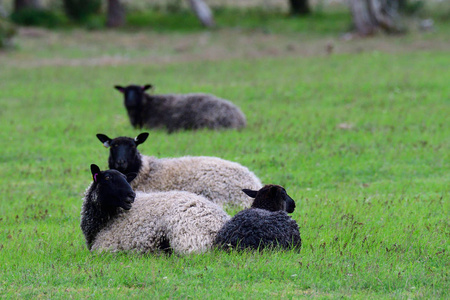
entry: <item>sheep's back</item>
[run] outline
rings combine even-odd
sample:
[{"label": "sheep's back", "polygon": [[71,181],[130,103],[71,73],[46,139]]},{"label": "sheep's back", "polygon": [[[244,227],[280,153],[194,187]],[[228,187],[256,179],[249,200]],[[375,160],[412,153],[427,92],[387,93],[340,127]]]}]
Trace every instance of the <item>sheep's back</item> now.
[{"label": "sheep's back", "polygon": [[297,224],[286,212],[282,211],[271,212],[263,209],[250,208],[242,211],[235,215],[231,220],[227,222],[217,235],[215,244],[222,248],[226,248],[230,247],[242,250],[245,249],[260,249],[278,247],[285,249],[289,249],[294,248],[300,250],[301,244],[300,232]]},{"label": "sheep's back", "polygon": [[260,180],[247,168],[237,163],[221,159],[216,157],[194,156],[195,157],[188,156],[176,158],[168,158],[158,159],[154,157],[142,156],[142,166],[138,176],[132,183],[133,189],[143,191],[164,191],[177,190],[188,191],[206,197],[211,201],[221,206],[226,205],[241,207],[250,207],[252,199],[242,192],[242,188],[259,190],[262,186]]},{"label": "sheep's back", "polygon": [[154,203],[153,209],[157,211],[160,216],[172,248],[178,253],[186,254],[193,253],[201,253],[209,250],[212,246],[217,233],[230,218],[220,207],[203,197],[189,192],[177,191],[172,191],[168,192],[163,192],[147,194],[138,194],[142,200]]},{"label": "sheep's back", "polygon": [[171,131],[179,129],[191,129],[208,128],[212,129],[227,128],[234,128],[238,129],[246,126],[246,118],[242,111],[230,101],[208,94],[193,93],[189,94],[176,94],[154,95],[147,95],[147,102],[144,108],[145,122],[150,127],[157,127],[160,125],[166,126]]},{"label": "sheep's back", "polygon": [[212,247],[215,236],[220,229],[230,218],[220,207],[212,203],[203,197],[188,192],[172,191],[170,192],[144,193],[137,193],[135,201],[130,211],[124,211],[113,219],[98,234],[95,239],[91,250],[151,252],[163,250],[162,247],[167,247],[167,241],[175,253],[182,254],[205,252]]},{"label": "sheep's back", "polygon": [[125,251],[134,250],[140,252],[151,252],[160,250],[160,245],[165,236],[163,224],[159,221],[159,217],[152,204],[145,201],[141,201],[137,196],[132,208],[128,211],[124,211],[117,216],[112,220],[98,233],[92,246],[92,250]]}]

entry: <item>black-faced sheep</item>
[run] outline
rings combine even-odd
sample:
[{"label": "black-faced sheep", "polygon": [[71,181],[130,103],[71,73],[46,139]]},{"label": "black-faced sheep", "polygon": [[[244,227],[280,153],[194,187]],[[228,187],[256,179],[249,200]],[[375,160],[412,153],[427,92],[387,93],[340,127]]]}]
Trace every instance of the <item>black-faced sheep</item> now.
[{"label": "black-faced sheep", "polygon": [[150,95],[144,92],[153,86],[149,85],[140,86],[136,85],[131,85],[124,87],[116,85],[115,88],[124,94],[124,102],[131,124],[136,128],[165,128],[170,132],[183,129],[185,130],[205,128],[212,129],[222,129],[226,128],[239,129],[246,127],[246,120],[245,116],[239,108],[229,101],[217,97],[209,94],[178,94]]},{"label": "black-faced sheep", "polygon": [[201,196],[186,192],[177,191],[152,193],[134,193],[128,181],[132,179],[115,170],[102,171],[95,165],[91,165],[91,170],[94,181],[86,190],[81,213],[81,227],[89,250],[108,251],[114,252],[118,251],[155,252],[171,252],[179,254],[202,253],[212,248],[213,242],[217,233],[226,221],[230,218],[220,207]]},{"label": "black-faced sheep", "polygon": [[241,192],[243,188],[260,189],[262,185],[259,179],[247,168],[237,163],[214,157],[206,157],[202,156],[192,157],[188,156],[176,158],[159,158],[141,155],[137,149],[138,145],[142,144],[148,137],[148,133],[141,133],[135,139],[127,137],[119,137],[112,139],[102,134],[97,134],[98,138],[106,147],[110,148],[109,168],[117,170],[125,174],[134,173],[138,175],[131,183],[132,188],[137,191],[162,191],[179,190],[188,191],[205,197],[221,206],[234,206],[244,208],[249,208],[253,200]]},{"label": "black-faced sheep", "polygon": [[295,201],[288,195],[283,187],[276,185],[267,185],[258,191],[246,189],[243,190],[246,194],[255,199],[251,208],[242,211],[238,213],[229,221],[224,226],[217,235],[214,243],[218,248],[227,250],[228,249],[245,250],[282,249],[284,250],[293,249],[300,252],[301,246],[301,239],[299,229],[297,224],[287,213],[292,213],[295,208]]}]

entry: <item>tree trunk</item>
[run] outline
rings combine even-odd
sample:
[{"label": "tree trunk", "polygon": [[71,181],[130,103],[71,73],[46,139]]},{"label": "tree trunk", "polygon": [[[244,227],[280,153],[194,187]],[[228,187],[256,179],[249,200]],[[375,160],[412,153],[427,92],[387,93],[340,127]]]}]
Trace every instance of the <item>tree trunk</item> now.
[{"label": "tree trunk", "polygon": [[124,25],[125,23],[125,9],[120,0],[108,0],[107,11],[107,15],[106,26],[109,27],[120,27]]},{"label": "tree trunk", "polygon": [[290,8],[290,13],[293,15],[305,15],[310,14],[311,11],[308,2],[308,0],[289,0]]},{"label": "tree trunk", "polygon": [[2,0],[0,0],[0,17],[7,18],[8,15],[6,11],[3,7],[3,5]]},{"label": "tree trunk", "polygon": [[15,0],[14,3],[14,12],[17,12],[24,9],[42,9],[42,5],[40,0]]},{"label": "tree trunk", "polygon": [[195,13],[204,27],[214,27],[215,25],[213,14],[211,10],[207,4],[202,0],[189,0],[189,5],[190,3],[191,8]]},{"label": "tree trunk", "polygon": [[367,36],[373,34],[381,29],[389,33],[400,33],[404,31],[398,23],[398,0],[350,0],[349,2],[355,28],[358,34],[362,36]]},{"label": "tree trunk", "polygon": [[353,18],[353,22],[356,30],[359,34],[363,36],[367,36],[373,34],[377,29],[377,25],[376,21],[372,16],[370,11],[369,0],[350,0],[350,7]]}]

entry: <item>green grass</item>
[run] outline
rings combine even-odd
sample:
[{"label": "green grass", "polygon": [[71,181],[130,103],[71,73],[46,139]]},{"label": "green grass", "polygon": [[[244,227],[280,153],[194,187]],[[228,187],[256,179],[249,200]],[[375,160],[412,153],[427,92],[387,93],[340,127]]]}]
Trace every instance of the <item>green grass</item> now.
[{"label": "green grass", "polygon": [[[325,15],[320,12],[316,12],[308,16],[302,17],[294,17],[278,10],[271,10],[259,8],[249,8],[245,9],[229,8],[222,7],[214,10],[214,18],[218,28],[234,28],[244,30],[260,30],[264,32],[289,33],[311,33],[313,32],[321,34],[341,34],[350,28],[351,21],[351,17],[349,12],[345,10],[340,10],[329,12]],[[140,10],[131,12],[127,16],[127,27],[135,29],[138,28],[150,28],[157,31],[166,32],[175,31],[188,32],[204,30],[195,15],[189,10],[181,10],[169,13],[164,11],[152,10]]]},{"label": "green grass", "polygon": [[[124,64],[91,66],[69,65],[28,66],[21,61],[33,57],[34,48],[27,49],[25,44],[15,53],[3,53],[0,62],[7,62],[0,69],[0,271],[0,296],[7,298],[122,298],[126,297],[247,299],[316,297],[323,298],[450,298],[450,280],[450,133],[449,118],[450,112],[449,53],[435,50],[386,53],[378,51],[327,56],[240,58],[212,61],[189,61],[176,63],[132,62]],[[302,254],[273,252],[264,254],[215,252],[184,257],[175,256],[91,253],[86,249],[79,225],[82,193],[91,181],[89,166],[92,162],[106,168],[108,152],[96,138],[95,134],[136,136],[140,131],[130,127],[120,96],[111,86],[130,82],[156,84],[158,93],[199,91],[213,93],[237,103],[247,115],[248,127],[242,131],[211,131],[181,132],[169,135],[162,131],[151,131],[149,139],[140,148],[142,153],[164,157],[188,155],[212,155],[239,162],[249,167],[266,183],[282,184],[297,202],[297,208],[292,216],[299,224],[303,241]],[[57,56],[64,45],[49,54]]]}]

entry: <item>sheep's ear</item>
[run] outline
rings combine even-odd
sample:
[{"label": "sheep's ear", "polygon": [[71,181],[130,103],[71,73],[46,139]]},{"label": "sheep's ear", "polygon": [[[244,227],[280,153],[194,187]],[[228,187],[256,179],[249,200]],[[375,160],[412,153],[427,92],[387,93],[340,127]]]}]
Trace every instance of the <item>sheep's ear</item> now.
[{"label": "sheep's ear", "polygon": [[113,87],[122,93],[126,92],[125,91],[125,88],[121,86],[117,85],[116,85]]},{"label": "sheep's ear", "polygon": [[250,197],[252,198],[256,198],[257,193],[258,191],[247,189],[242,189],[242,191]]},{"label": "sheep's ear", "polygon": [[98,134],[96,135],[98,139],[102,142],[105,147],[108,148],[111,146],[111,142],[112,140],[107,136],[103,134]]},{"label": "sheep's ear", "polygon": [[145,91],[149,89],[153,88],[153,85],[149,84],[145,84],[147,85],[142,86],[142,91]]},{"label": "sheep's ear", "polygon": [[145,132],[140,134],[133,140],[135,140],[136,146],[145,142],[149,135],[149,133]]},{"label": "sheep's ear", "polygon": [[95,164],[91,164],[90,169],[91,167],[91,171],[93,178],[94,182],[97,182],[98,178],[98,177],[100,173],[101,172],[99,167]]},{"label": "sheep's ear", "polygon": [[129,183],[137,177],[137,173],[129,173],[125,176],[127,177],[127,182]]}]

